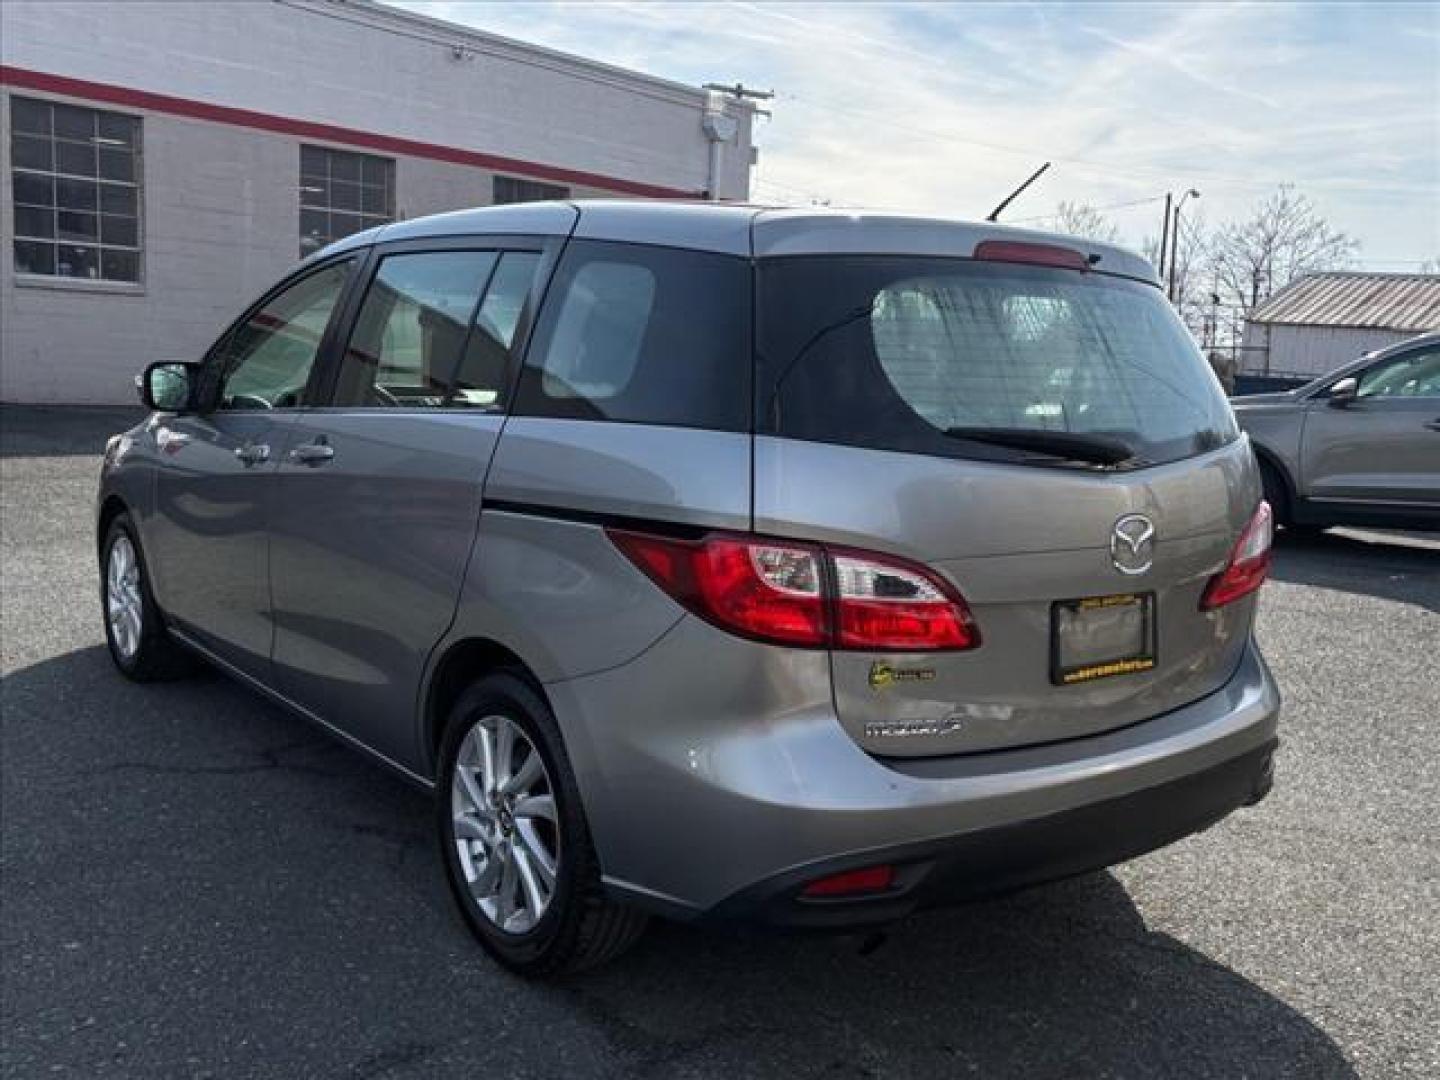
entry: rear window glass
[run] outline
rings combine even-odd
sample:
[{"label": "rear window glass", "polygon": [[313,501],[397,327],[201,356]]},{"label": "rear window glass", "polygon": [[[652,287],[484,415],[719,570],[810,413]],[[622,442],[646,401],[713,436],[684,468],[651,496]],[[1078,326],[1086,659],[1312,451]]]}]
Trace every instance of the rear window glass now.
[{"label": "rear window glass", "polygon": [[567,248],[548,291],[514,410],[519,414],[748,431],[750,412],[750,271],[746,260],[710,253],[616,243],[575,241]]},{"label": "rear window glass", "polygon": [[796,438],[892,450],[1000,460],[1019,460],[1024,451],[965,440],[957,428],[1045,430],[1108,436],[1125,442],[1143,463],[1173,460],[1220,446],[1238,434],[1222,392],[1189,335],[1156,288],[1107,275],[959,260],[886,257],[820,257],[771,260],[759,270],[757,429]]}]

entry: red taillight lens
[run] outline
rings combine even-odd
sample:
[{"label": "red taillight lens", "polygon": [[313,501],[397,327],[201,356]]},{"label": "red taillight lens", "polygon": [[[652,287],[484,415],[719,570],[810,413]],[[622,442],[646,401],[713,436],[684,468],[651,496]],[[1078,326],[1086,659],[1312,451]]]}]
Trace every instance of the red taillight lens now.
[{"label": "red taillight lens", "polygon": [[1273,534],[1273,515],[1268,502],[1262,501],[1237,541],[1224,568],[1208,582],[1200,603],[1201,610],[1211,610],[1229,604],[1259,589],[1267,576],[1271,558]]},{"label": "red taillight lens", "polygon": [[618,548],[676,600],[723,628],[751,637],[781,643],[814,647],[826,645],[828,632],[818,547],[718,536],[688,540],[613,530],[608,533]]},{"label": "red taillight lens", "polygon": [[969,611],[961,598],[926,570],[874,555],[850,552],[834,552],[831,557],[835,576],[838,648],[901,651],[958,650],[978,646],[978,634]]},{"label": "red taillight lens", "polygon": [[817,545],[725,534],[690,540],[610,529],[609,535],[618,548],[671,596],[712,623],[743,636],[790,645],[876,651],[924,651],[968,649],[980,644],[978,632],[963,599],[927,569],[888,557],[850,550],[829,552]]},{"label": "red taillight lens", "polygon": [[888,864],[840,873],[819,879],[808,884],[802,891],[803,897],[833,898],[885,891],[893,886],[895,878],[894,868]]}]

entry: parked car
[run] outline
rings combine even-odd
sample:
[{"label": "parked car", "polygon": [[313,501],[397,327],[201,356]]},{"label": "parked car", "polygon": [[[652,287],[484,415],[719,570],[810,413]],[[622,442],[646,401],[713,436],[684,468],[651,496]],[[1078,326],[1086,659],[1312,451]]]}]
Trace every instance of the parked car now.
[{"label": "parked car", "polygon": [[488,208],[399,223],[350,237],[313,256],[242,315],[198,363],[151,365],[140,381],[150,418],[109,443],[99,490],[98,545],[109,650],[121,672],[141,681],[170,675],[195,653],[436,793],[436,833],[459,910],[493,957],[519,971],[544,972],[601,962],[634,941],[649,915],[844,930],[887,922],[918,908],[1102,868],[1202,829],[1269,790],[1280,698],[1250,633],[1270,555],[1270,521],[1254,460],[1214,379],[1140,258],[1111,247],[1004,228],[888,215],[600,201]]},{"label": "parked car", "polygon": [[1260,463],[1265,495],[1281,525],[1301,529],[1346,524],[1404,528],[1440,529],[1440,333],[1428,333],[1367,355],[1301,387],[1286,392],[1252,395],[1232,402],[1239,423],[1248,434]]}]

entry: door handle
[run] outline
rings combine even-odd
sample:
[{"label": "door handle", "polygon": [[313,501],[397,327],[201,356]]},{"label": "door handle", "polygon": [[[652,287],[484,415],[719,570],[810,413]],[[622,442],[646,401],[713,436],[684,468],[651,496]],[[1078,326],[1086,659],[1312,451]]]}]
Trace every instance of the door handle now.
[{"label": "door handle", "polygon": [[334,458],[334,449],[321,439],[314,442],[296,447],[289,452],[288,458],[295,463],[316,466],[327,463]]},{"label": "door handle", "polygon": [[270,453],[270,447],[266,444],[247,443],[235,449],[234,453],[244,466],[248,467],[263,463],[268,460]]},{"label": "door handle", "polygon": [[1440,432],[1440,417],[1423,425],[1430,430]]}]

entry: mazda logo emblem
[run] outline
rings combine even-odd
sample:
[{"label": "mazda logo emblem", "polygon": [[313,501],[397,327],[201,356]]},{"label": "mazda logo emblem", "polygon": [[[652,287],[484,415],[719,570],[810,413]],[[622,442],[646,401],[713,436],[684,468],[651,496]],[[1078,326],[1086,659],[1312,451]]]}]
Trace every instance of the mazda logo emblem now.
[{"label": "mazda logo emblem", "polygon": [[1120,573],[1128,575],[1139,575],[1149,570],[1153,563],[1154,551],[1155,528],[1151,520],[1143,514],[1131,514],[1119,518],[1113,526],[1110,542],[1112,563]]}]

